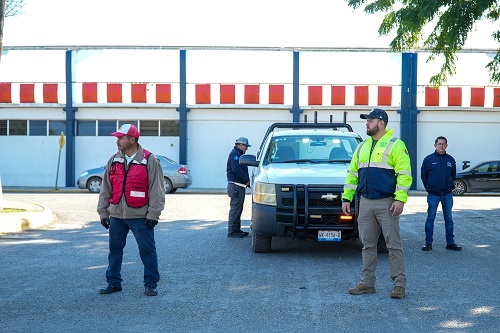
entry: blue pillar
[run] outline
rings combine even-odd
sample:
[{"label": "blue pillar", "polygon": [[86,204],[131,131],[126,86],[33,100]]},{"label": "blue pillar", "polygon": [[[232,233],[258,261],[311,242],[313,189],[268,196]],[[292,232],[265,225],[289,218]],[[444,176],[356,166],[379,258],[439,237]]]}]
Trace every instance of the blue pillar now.
[{"label": "blue pillar", "polygon": [[292,107],[290,111],[293,115],[293,122],[300,122],[300,114],[304,111],[300,108],[299,101],[299,67],[300,69],[299,62],[299,52],[294,50],[293,55],[293,103]]},{"label": "blue pillar", "polygon": [[75,113],[78,109],[73,106],[73,83],[72,52],[71,50],[67,50],[65,59],[66,59],[65,67],[66,81],[66,105],[63,109],[66,113],[66,130],[65,134],[66,142],[65,146],[66,148],[66,187],[75,187],[76,182],[75,169]]},{"label": "blue pillar", "polygon": [[397,111],[400,115],[400,125],[401,139],[405,142],[410,156],[413,181],[411,188],[412,190],[416,190],[417,178],[417,170],[418,166],[417,161],[417,115],[420,111],[417,108],[417,53],[402,53],[402,69],[401,92],[401,109]]},{"label": "blue pillar", "polygon": [[187,164],[187,113],[190,110],[187,108],[186,89],[187,91],[186,58],[186,50],[180,50],[180,98],[179,107],[175,109],[179,112],[179,164]]}]

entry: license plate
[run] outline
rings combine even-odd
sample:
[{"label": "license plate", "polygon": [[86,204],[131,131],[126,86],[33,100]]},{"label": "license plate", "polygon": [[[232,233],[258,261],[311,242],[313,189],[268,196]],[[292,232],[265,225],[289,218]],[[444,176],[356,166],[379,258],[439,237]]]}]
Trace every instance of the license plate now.
[{"label": "license plate", "polygon": [[318,233],[318,241],[341,241],[341,231],[323,230],[319,230]]}]

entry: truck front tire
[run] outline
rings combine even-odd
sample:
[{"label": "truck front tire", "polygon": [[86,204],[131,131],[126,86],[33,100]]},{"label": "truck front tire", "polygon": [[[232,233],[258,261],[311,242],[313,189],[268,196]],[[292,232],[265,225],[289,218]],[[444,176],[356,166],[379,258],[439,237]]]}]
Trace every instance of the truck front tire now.
[{"label": "truck front tire", "polygon": [[254,232],[252,232],[252,249],[254,253],[267,253],[271,251],[272,236],[267,236]]}]

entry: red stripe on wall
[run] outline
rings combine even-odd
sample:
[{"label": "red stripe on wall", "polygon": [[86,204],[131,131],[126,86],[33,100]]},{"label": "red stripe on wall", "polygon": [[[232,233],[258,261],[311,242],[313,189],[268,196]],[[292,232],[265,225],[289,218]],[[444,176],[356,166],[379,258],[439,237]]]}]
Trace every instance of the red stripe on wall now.
[{"label": "red stripe on wall", "polygon": [[82,102],[85,103],[96,103],[98,102],[97,93],[97,83],[95,82],[91,82],[87,83],[83,83],[82,86]]},{"label": "red stripe on wall", "polygon": [[494,88],[493,91],[493,106],[496,107],[500,107],[500,88]]},{"label": "red stripe on wall", "polygon": [[197,104],[209,104],[211,103],[211,99],[210,84],[197,84],[195,88],[195,92],[196,98],[195,97],[196,103]]},{"label": "red stripe on wall", "polygon": [[132,84],[131,85],[131,102],[134,103],[145,103],[147,102],[146,89],[146,84],[144,83],[134,83]]},{"label": "red stripe on wall", "polygon": [[284,85],[269,85],[269,104],[284,104]]},{"label": "red stripe on wall", "polygon": [[479,106],[483,107],[484,106],[485,96],[485,88],[483,87],[472,87],[471,90],[471,97],[470,106]]},{"label": "red stripe on wall", "polygon": [[220,87],[220,104],[235,104],[235,85],[231,85],[221,84]]},{"label": "red stripe on wall", "polygon": [[368,86],[355,86],[355,99],[354,104],[357,105],[368,105],[368,96],[369,98],[368,91]]},{"label": "red stripe on wall", "polygon": [[425,106],[439,106],[439,88],[427,87],[425,87]]},{"label": "red stripe on wall", "polygon": [[345,105],[346,91],[346,87],[344,86],[332,86],[331,89],[331,105]]},{"label": "red stripe on wall", "polygon": [[35,102],[34,91],[34,84],[20,84],[20,103],[33,103]]},{"label": "red stripe on wall", "polygon": [[11,83],[0,83],[0,103],[12,103],[11,91],[12,91]]},{"label": "red stripe on wall", "polygon": [[259,104],[260,102],[260,86],[258,85],[245,85],[244,98],[244,104]]},{"label": "red stripe on wall", "polygon": [[44,83],[43,86],[43,102],[46,103],[58,103],[58,84]]},{"label": "red stripe on wall", "polygon": [[308,105],[322,105],[323,98],[322,93],[322,86],[308,86]]},{"label": "red stripe on wall", "polygon": [[107,86],[107,102],[110,103],[122,103],[122,84],[120,83],[108,83]]},{"label": "red stripe on wall", "polygon": [[462,88],[460,87],[448,87],[448,106],[462,106]]},{"label": "red stripe on wall", "polygon": [[171,84],[156,84],[156,103],[171,103]]},{"label": "red stripe on wall", "polygon": [[376,105],[385,106],[391,106],[392,104],[392,87],[390,86],[379,86],[378,89],[378,104]]}]

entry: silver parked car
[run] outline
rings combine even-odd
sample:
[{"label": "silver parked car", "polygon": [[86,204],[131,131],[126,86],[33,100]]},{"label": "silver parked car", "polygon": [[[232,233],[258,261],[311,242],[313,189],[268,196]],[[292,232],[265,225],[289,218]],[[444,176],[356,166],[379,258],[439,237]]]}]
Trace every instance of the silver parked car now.
[{"label": "silver parked car", "polygon": [[[164,176],[165,190],[166,193],[174,193],[179,188],[188,188],[192,183],[192,179],[189,167],[178,163],[162,155],[156,155],[162,167]],[[82,172],[76,182],[77,186],[82,189],[87,189],[93,193],[99,193],[104,173],[105,167],[101,167],[87,170]]]}]

